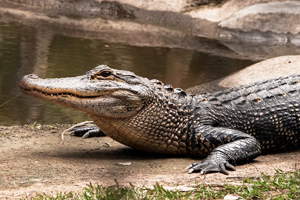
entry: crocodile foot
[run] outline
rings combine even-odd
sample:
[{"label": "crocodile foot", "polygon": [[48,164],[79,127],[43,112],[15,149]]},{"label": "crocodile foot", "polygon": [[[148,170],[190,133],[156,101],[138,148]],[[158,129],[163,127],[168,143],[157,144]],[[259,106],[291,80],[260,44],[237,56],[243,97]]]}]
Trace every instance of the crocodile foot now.
[{"label": "crocodile foot", "polygon": [[86,121],[77,124],[69,128],[62,132],[61,137],[63,141],[64,139],[64,135],[67,134],[73,136],[85,138],[97,137],[106,136],[94,123],[93,121]]},{"label": "crocodile foot", "polygon": [[201,162],[199,163],[194,163],[187,167],[186,170],[188,170],[189,173],[199,172],[202,174],[210,173],[215,172],[219,172],[224,174],[226,175],[230,174],[225,170],[227,169],[235,171],[235,167],[226,160],[220,159],[212,159],[212,157],[208,157]]}]

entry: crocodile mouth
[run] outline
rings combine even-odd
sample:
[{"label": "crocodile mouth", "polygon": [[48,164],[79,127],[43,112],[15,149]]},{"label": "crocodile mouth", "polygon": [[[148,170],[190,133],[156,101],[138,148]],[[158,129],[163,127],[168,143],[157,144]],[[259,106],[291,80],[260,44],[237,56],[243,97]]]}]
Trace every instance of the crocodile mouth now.
[{"label": "crocodile mouth", "polygon": [[117,81],[95,81],[91,80],[86,76],[82,76],[66,78],[56,78],[42,79],[37,76],[32,74],[23,77],[19,82],[19,86],[22,92],[30,96],[50,102],[78,109],[86,112],[113,118],[127,117],[132,115],[142,108],[143,104],[136,91],[127,85],[122,83],[124,87],[120,87],[117,83]]},{"label": "crocodile mouth", "polygon": [[[42,79],[37,76],[38,75],[31,74],[23,77],[19,82],[19,86],[22,92],[28,95],[46,100],[61,98],[91,99],[99,98],[108,93],[109,92],[107,89],[100,92],[100,91],[96,92],[88,91],[84,89],[79,90],[74,87],[76,89],[72,89],[70,88],[80,81],[76,80],[77,79],[73,80],[74,84],[69,85],[64,81],[63,80],[65,79]],[[83,85],[85,84],[83,83],[79,83]]]},{"label": "crocodile mouth", "polygon": [[21,91],[26,94],[32,96],[36,96],[52,97],[61,97],[65,98],[70,97],[74,97],[80,99],[93,99],[101,97],[101,95],[91,95],[85,96],[72,93],[68,92],[63,92],[51,93],[45,92],[41,90],[37,89],[32,89],[22,88],[21,86]]}]

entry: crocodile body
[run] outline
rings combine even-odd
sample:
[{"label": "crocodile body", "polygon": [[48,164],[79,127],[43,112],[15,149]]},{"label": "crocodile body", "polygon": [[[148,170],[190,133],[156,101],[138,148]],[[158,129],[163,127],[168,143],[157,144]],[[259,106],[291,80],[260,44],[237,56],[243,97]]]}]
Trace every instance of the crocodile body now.
[{"label": "crocodile body", "polygon": [[234,170],[234,165],[246,163],[263,153],[269,153],[295,149],[299,148],[300,124],[300,75],[296,75],[268,80],[217,92],[211,94],[191,95],[178,88],[174,88],[159,81],[140,77],[131,72],[112,69],[107,66],[103,65],[95,68],[84,75],[71,78],[41,79],[34,75],[29,75],[22,78],[19,84],[25,94],[63,105],[86,111],[100,129],[107,135],[117,141],[133,148],[149,152],[188,155],[200,157],[206,157],[202,162],[189,165],[190,172],[219,172],[227,174],[226,168]]}]

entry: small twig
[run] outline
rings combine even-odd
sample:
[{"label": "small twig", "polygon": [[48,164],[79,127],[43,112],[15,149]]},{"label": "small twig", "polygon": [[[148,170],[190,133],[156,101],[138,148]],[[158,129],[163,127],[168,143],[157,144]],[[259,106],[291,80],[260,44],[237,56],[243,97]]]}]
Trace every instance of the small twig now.
[{"label": "small twig", "polygon": [[0,107],[1,107],[6,104],[13,100],[19,96],[21,95],[17,95],[13,97],[0,105]]},{"label": "small twig", "polygon": [[[13,97],[0,105],[0,107],[1,107],[6,104],[18,97],[20,95],[17,95]],[[2,116],[0,114],[0,117],[8,120],[13,120],[9,118],[8,117]]]}]

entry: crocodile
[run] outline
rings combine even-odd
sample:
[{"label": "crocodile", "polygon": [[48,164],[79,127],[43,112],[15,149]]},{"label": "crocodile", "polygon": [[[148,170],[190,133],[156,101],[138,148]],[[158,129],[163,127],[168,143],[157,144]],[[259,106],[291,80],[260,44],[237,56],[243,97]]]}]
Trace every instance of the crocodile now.
[{"label": "crocodile", "polygon": [[103,132],[108,136],[119,142],[135,149],[156,153],[161,153],[196,157],[203,158],[199,163],[192,164],[185,169],[190,173],[197,172],[203,174],[213,172],[228,174],[228,170],[235,170],[236,165],[248,163],[262,154],[285,151],[299,148],[300,112],[300,75],[295,75],[267,80],[207,94],[192,95],[181,89],[167,85],[158,80],[151,80],[136,75],[129,71],[113,69],[105,65],[100,65],[81,76],[66,78],[59,78],[43,79],[33,74],[25,76],[20,80],[19,85],[22,92],[30,96],[85,111],[91,118],[96,126],[79,127],[77,135],[75,127],[74,135],[78,136],[85,132]]}]

